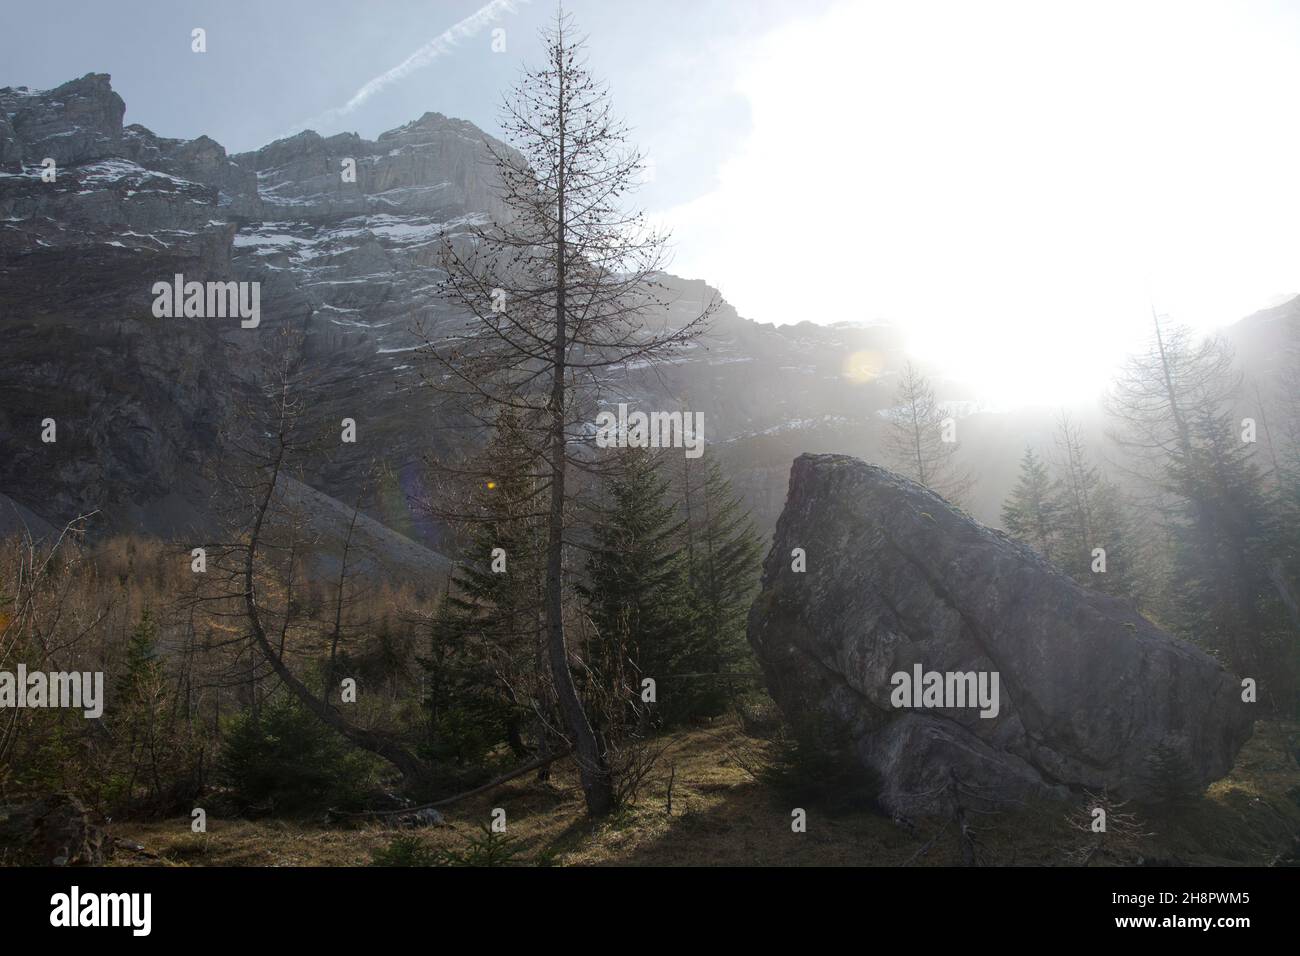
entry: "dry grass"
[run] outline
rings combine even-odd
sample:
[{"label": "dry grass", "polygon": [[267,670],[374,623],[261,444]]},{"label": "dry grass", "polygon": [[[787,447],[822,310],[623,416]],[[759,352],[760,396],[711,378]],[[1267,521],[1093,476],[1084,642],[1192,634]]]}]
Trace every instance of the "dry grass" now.
[{"label": "dry grass", "polygon": [[[774,759],[774,743],[746,736],[737,724],[728,721],[716,727],[679,732],[646,781],[637,804],[598,826],[587,823],[571,766],[557,767],[547,784],[525,776],[483,796],[450,807],[446,827],[404,830],[371,823],[353,829],[307,822],[223,820],[208,816],[208,834],[192,834],[188,817],[159,822],[110,824],[110,836],[142,845],[150,856],[119,847],[114,865],[346,866],[370,864],[371,856],[398,835],[412,835],[432,848],[463,849],[495,806],[506,809],[509,835],[521,846],[520,862],[565,865],[896,865],[907,862],[943,827],[943,821],[920,821],[914,834],[867,810],[831,815],[809,804],[807,833],[791,832],[791,809],[762,778]],[[1152,833],[1127,858],[1101,857],[1098,863],[1121,864],[1149,860],[1195,864],[1268,865],[1293,848],[1300,835],[1300,772],[1285,740],[1300,730],[1300,724],[1260,723],[1230,776],[1214,784],[1202,798],[1179,810],[1140,810],[1143,826]],[[994,864],[1059,864],[1088,837],[1072,830],[1065,818],[1070,805],[1052,803],[982,818],[985,857]],[[913,865],[954,865],[960,861],[959,848],[948,830]],[[675,765],[671,816],[666,810],[668,781]]]}]

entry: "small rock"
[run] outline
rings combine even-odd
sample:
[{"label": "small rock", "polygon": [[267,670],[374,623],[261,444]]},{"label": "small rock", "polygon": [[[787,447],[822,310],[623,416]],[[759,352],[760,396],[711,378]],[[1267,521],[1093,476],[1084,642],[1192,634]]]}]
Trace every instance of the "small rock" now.
[{"label": "small rock", "polygon": [[442,826],[446,823],[443,815],[434,808],[424,808],[407,813],[399,815],[398,820],[401,826],[412,827]]}]

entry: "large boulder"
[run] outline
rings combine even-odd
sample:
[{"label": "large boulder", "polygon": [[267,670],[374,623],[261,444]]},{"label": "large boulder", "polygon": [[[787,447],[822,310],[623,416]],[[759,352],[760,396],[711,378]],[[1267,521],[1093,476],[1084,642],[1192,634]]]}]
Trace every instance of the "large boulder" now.
[{"label": "large boulder", "polygon": [[[1158,629],[1124,601],[1081,587],[1029,549],[978,523],[925,488],[885,470],[844,455],[803,455],[794,462],[787,499],[764,570],[762,590],[751,611],[748,633],[776,702],[796,726],[828,728],[847,758],[879,776],[881,804],[898,813],[923,812],[955,790],[992,804],[1086,788],[1142,799],[1162,789],[1161,774],[1176,773],[1202,785],[1225,774],[1251,730],[1251,705],[1242,702],[1240,682],[1203,651]],[[955,695],[981,682],[996,706],[981,706]],[[806,554],[806,570],[798,571],[794,548]]]}]

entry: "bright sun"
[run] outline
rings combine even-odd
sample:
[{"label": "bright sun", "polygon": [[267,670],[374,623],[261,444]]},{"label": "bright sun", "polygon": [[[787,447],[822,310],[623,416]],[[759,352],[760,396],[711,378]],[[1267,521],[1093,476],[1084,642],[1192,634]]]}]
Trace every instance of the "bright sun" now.
[{"label": "bright sun", "polygon": [[1294,123],[1300,63],[1290,52],[1300,40],[1300,12],[1274,6],[1101,2],[1079,6],[1033,3],[841,4],[818,16],[788,23],[734,58],[735,91],[751,105],[751,134],[721,166],[714,191],[658,216],[675,231],[677,273],[707,278],[748,318],[768,322],[886,319],[903,330],[914,353],[973,383],[994,402],[1055,404],[1093,395],[1103,389],[1113,366],[1149,333],[1151,301],[1175,320],[1203,330],[1236,321],[1278,294],[1300,290],[1300,179],[1292,167],[1300,149],[1300,126]]}]

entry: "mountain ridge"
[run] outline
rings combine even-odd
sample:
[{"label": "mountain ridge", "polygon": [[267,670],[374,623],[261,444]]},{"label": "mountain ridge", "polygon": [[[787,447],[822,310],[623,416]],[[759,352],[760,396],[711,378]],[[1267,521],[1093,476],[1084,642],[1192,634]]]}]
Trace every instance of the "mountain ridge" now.
[{"label": "mountain ridge", "polygon": [[[138,123],[121,126],[126,107],[107,74],[92,73],[47,91],[0,89],[0,276],[5,282],[5,320],[25,342],[2,366],[10,408],[2,421],[9,440],[27,448],[13,468],[0,468],[0,488],[54,522],[87,507],[108,505],[116,486],[138,503],[166,493],[184,469],[214,452],[214,429],[232,410],[219,382],[237,380],[250,337],[206,324],[140,327],[153,281],[181,273],[191,278],[261,281],[264,327],[302,326],[315,361],[329,367],[331,379],[368,382],[364,396],[354,388],[321,403],[321,422],[368,413],[370,438],[380,440],[397,485],[407,494],[420,491],[419,461],[428,444],[394,425],[412,420],[416,375],[402,356],[420,344],[410,328],[418,320],[436,328],[452,314],[433,294],[437,244],[502,211],[483,173],[486,143],[506,149],[468,122],[431,111],[370,141],[350,132],[324,137],[309,130],[233,156],[207,135],[190,140],[165,137]],[[742,374],[714,374],[720,366],[759,364],[794,382],[802,377],[797,355],[876,345],[888,335],[878,330],[768,327],[742,319],[724,303],[709,339],[668,378],[677,401],[711,400],[710,434],[723,441],[803,418],[798,407],[783,415],[752,414],[761,389]],[[50,488],[29,442],[42,408],[69,413],[55,398],[67,394],[68,370],[52,368],[41,342],[51,335],[73,354],[96,348],[138,367],[137,386],[155,385],[158,393],[134,402],[114,399],[91,368],[74,369],[72,395],[90,394],[111,413],[70,418],[71,439],[102,461],[103,480],[86,491],[87,469],[64,462]],[[704,281],[667,278],[677,300],[658,321],[682,322],[715,293]],[[357,487],[353,465],[325,463],[308,483],[348,499]],[[666,401],[662,381],[642,387],[631,374],[621,399]],[[207,423],[196,436],[164,413],[170,406]],[[406,533],[432,544],[439,536],[408,512]],[[107,425],[114,418],[133,422],[137,448]],[[58,164],[55,183],[42,182],[39,163],[48,156]],[[356,183],[345,182],[339,171],[345,158],[356,161]],[[207,416],[192,399],[206,389],[211,394]],[[167,369],[167,354],[187,357],[187,367]],[[164,386],[169,371],[177,383],[172,397]]]},{"label": "mountain ridge", "polygon": [[[127,108],[105,73],[90,73],[49,90],[0,88],[0,322],[10,339],[0,371],[0,491],[55,527],[76,514],[99,509],[107,529],[178,535],[203,533],[212,526],[208,470],[224,456],[221,434],[256,392],[256,358],[262,339],[231,322],[152,319],[152,284],[174,278],[261,283],[262,332],[293,328],[303,332],[305,359],[328,386],[312,404],[312,427],[325,435],[347,417],[358,421],[359,446],[322,458],[301,479],[317,492],[344,502],[355,501],[376,464],[382,477],[371,516],[435,552],[446,546],[445,532],[413,503],[428,496],[423,458],[456,450],[461,439],[437,417],[418,379],[416,324],[435,332],[459,317],[437,294],[439,244],[467,237],[475,225],[504,213],[490,182],[487,147],[509,149],[470,122],[430,111],[369,141],[352,132],[325,137],[309,129],[235,155],[209,137],[167,138],[138,123],[121,125]],[[789,463],[802,452],[838,452],[878,458],[881,409],[892,404],[893,377],[903,360],[900,332],[886,323],[842,319],[825,326],[794,315],[784,324],[754,322],[721,300],[710,331],[671,365],[629,372],[603,401],[704,411],[705,435],[764,531],[772,528],[783,503]],[[647,321],[683,324],[718,293],[706,281],[663,276],[671,306]],[[996,451],[1013,470],[1026,434],[1018,417],[973,415],[964,435],[994,434]],[[1001,471],[971,512],[994,524],[1006,481]],[[44,446],[36,439],[47,416],[59,421],[58,445]],[[945,401],[972,397],[938,381]],[[54,182],[41,180],[46,158],[57,164]],[[355,161],[355,183],[343,176],[344,160]]]}]

